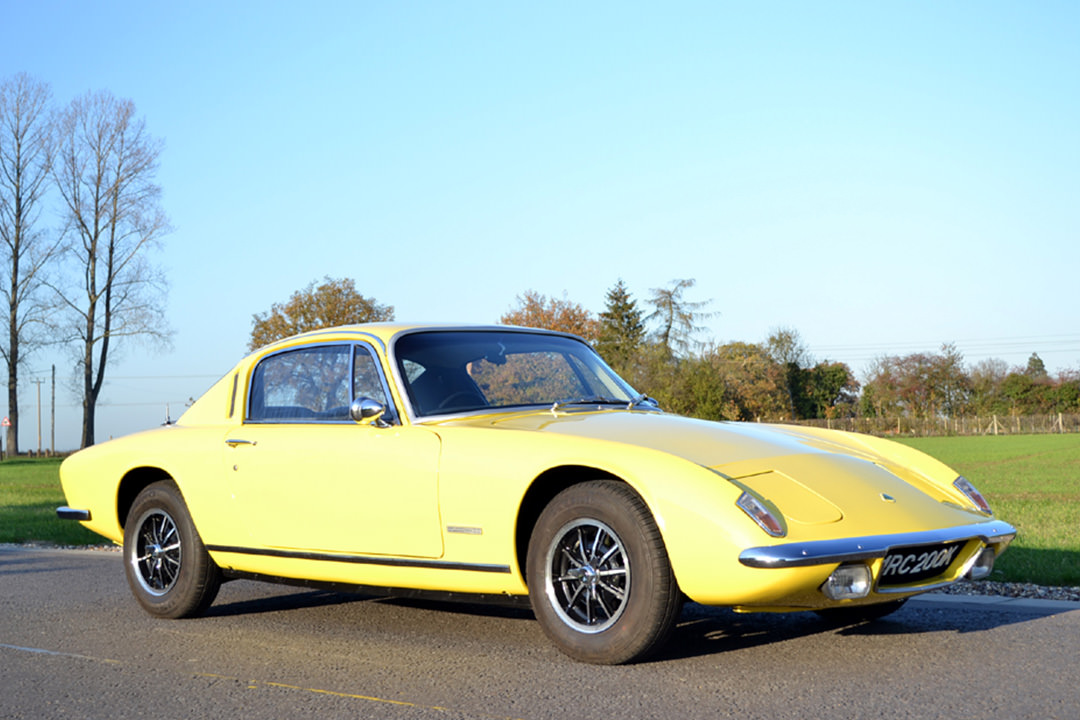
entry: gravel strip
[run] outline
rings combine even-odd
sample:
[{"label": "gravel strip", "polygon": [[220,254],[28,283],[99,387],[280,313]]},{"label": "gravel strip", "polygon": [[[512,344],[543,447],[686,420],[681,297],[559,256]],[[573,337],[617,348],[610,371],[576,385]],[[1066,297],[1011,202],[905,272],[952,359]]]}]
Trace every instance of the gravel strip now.
[{"label": "gravel strip", "polygon": [[14,543],[0,543],[0,547],[13,548],[28,548],[54,550],[83,550],[109,552],[119,552],[122,550],[121,546],[112,543],[95,545],[60,545],[50,542],[42,542],[30,541],[32,542]]},{"label": "gravel strip", "polygon": [[997,596],[1016,598],[1080,602],[1080,587],[1041,586],[1030,583],[1011,583],[986,580],[980,581],[962,581],[935,591],[943,594],[966,595]]}]

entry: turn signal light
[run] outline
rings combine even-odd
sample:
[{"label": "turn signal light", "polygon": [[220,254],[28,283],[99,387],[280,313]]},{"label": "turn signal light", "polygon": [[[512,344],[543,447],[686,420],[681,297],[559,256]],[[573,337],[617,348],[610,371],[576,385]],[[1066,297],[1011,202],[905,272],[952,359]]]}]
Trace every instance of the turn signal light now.
[{"label": "turn signal light", "polygon": [[993,514],[988,503],[981,493],[964,477],[960,476],[953,482],[954,486],[970,500],[976,507],[980,511],[988,515]]},{"label": "turn signal light", "polygon": [[768,534],[775,537],[785,536],[785,530],[777,517],[757,498],[747,492],[743,492],[737,500],[735,504],[750,517]]}]

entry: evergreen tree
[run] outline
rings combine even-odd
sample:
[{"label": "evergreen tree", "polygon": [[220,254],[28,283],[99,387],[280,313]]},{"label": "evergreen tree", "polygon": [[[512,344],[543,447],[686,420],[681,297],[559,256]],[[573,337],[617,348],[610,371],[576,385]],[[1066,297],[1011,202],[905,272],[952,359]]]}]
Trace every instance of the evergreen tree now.
[{"label": "evergreen tree", "polygon": [[702,330],[701,321],[712,317],[714,313],[701,311],[712,300],[691,302],[683,298],[684,291],[693,287],[697,282],[693,279],[675,279],[671,283],[669,288],[652,288],[652,297],[647,301],[655,310],[645,319],[657,323],[657,328],[654,333],[655,340],[673,357],[689,356],[699,345],[694,337]]},{"label": "evergreen tree", "polygon": [[599,353],[609,362],[617,367],[625,367],[640,346],[645,336],[645,327],[642,314],[623,281],[619,279],[615,286],[607,292],[605,310],[599,315],[600,327],[596,346]]},{"label": "evergreen tree", "polygon": [[1032,353],[1027,363],[1025,374],[1033,379],[1037,381],[1047,380],[1049,376],[1046,370],[1044,362],[1036,353]]}]

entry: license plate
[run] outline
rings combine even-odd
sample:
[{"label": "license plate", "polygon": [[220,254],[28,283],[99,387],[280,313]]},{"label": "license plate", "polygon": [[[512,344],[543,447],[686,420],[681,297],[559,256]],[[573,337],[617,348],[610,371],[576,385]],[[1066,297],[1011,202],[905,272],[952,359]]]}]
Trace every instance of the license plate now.
[{"label": "license plate", "polygon": [[952,543],[904,548],[893,551],[886,556],[883,562],[878,584],[879,586],[906,585],[935,577],[944,573],[956,557],[963,543]]}]

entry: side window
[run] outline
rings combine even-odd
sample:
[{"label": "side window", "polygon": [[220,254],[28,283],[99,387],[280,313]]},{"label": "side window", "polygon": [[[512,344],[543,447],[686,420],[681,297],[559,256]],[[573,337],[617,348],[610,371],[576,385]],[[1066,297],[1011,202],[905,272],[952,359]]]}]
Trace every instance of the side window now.
[{"label": "side window", "polygon": [[302,348],[272,355],[262,360],[255,369],[252,380],[247,419],[256,422],[304,422],[334,420],[349,420],[348,409],[351,401],[349,376],[351,356],[351,345],[328,345]]},{"label": "side window", "polygon": [[381,375],[375,359],[369,351],[362,346],[356,346],[354,357],[353,386],[353,397],[367,397],[377,401],[385,406],[389,406]]}]

